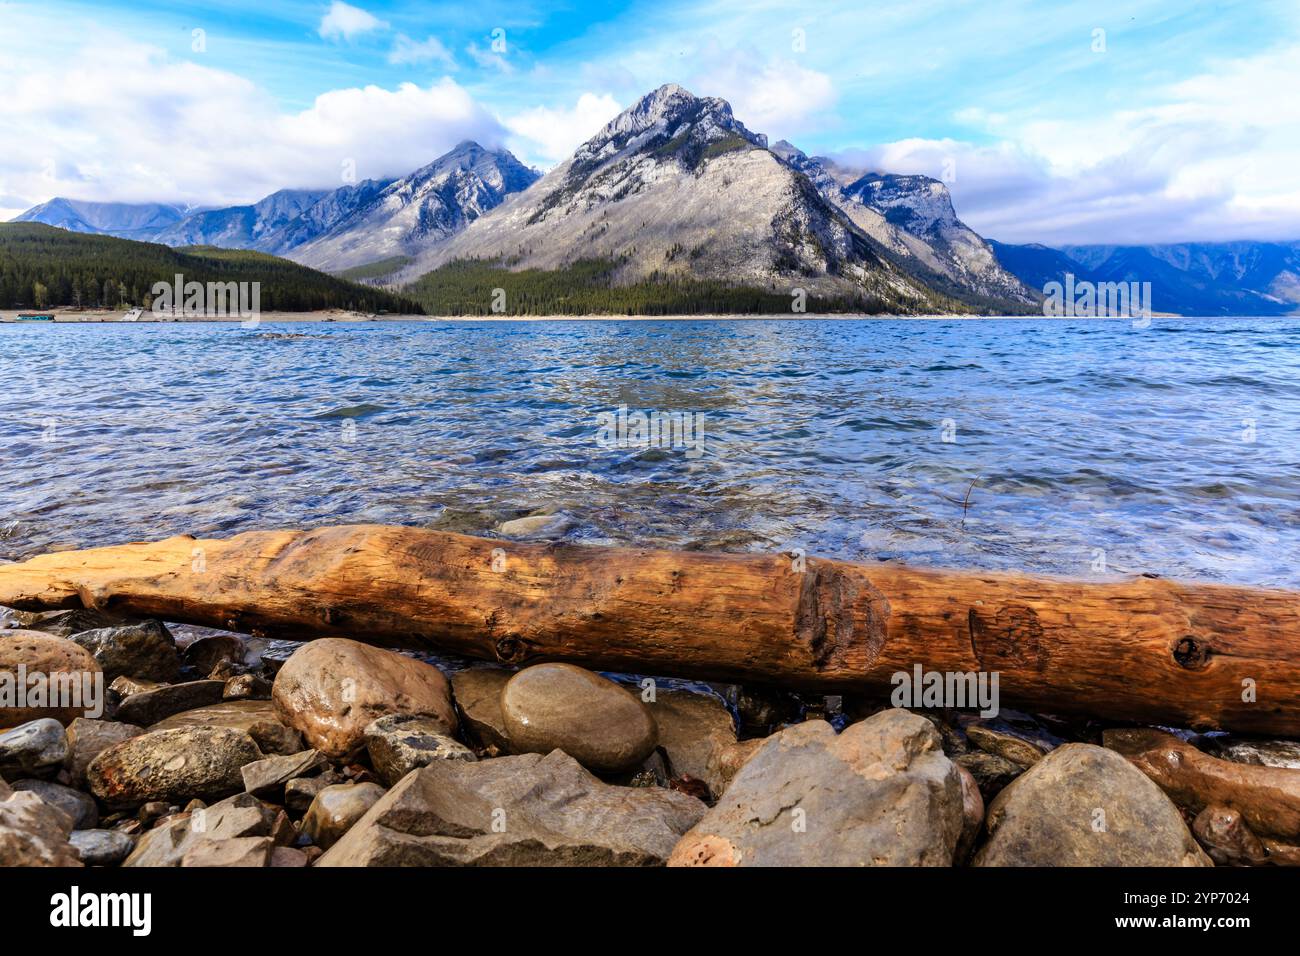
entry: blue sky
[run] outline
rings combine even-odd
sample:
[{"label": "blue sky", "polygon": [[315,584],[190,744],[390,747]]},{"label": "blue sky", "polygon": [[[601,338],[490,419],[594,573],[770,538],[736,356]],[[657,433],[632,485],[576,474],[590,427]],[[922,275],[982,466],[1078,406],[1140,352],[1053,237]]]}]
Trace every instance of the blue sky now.
[{"label": "blue sky", "polygon": [[0,216],[55,195],[134,201],[150,199],[203,204],[253,200],[277,187],[334,185],[349,167],[360,177],[402,175],[466,137],[508,147],[534,166],[551,166],[637,97],[666,81],[728,99],[749,128],[861,166],[948,179],[960,215],[985,234],[1012,241],[1127,242],[1300,237],[1300,107],[1287,103],[1300,85],[1300,4],[1289,2],[968,2],[921,0],[894,3],[646,2],[584,3],[231,0],[194,4],[157,0],[0,2],[0,123],[14,129],[17,148],[0,157]]}]

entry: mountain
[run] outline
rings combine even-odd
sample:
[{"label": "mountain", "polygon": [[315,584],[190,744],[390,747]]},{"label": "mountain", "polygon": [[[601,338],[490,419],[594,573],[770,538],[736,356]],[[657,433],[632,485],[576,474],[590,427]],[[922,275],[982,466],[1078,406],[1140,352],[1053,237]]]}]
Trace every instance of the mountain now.
[{"label": "mountain", "polygon": [[898,267],[801,173],[768,148],[766,138],[745,128],[723,99],[698,97],[671,83],[648,94],[609,123],[542,179],[445,241],[423,251],[396,278],[407,281],[461,260],[486,260],[508,269],[550,272],[574,269],[578,263],[604,263],[593,271],[614,286],[681,282],[716,283],[780,293],[788,309],[793,289],[802,288],[811,296],[860,300],[865,308],[911,311],[948,307],[928,286]]},{"label": "mountain", "polygon": [[200,247],[177,250],[160,244],[139,242],[109,236],[77,233],[39,223],[0,223],[0,308],[44,308],[60,306],[115,308],[146,305],[155,282],[173,283],[178,273],[188,282],[258,282],[261,310],[302,311],[337,308],[398,313],[419,312],[419,307],[411,301],[374,288],[358,285],[261,252]]},{"label": "mountain", "polygon": [[1200,243],[1133,246],[1081,245],[1052,249],[1039,245],[992,244],[1001,263],[1030,287],[1041,290],[1048,281],[1063,281],[1066,272],[1091,282],[1150,282],[1152,311],[1185,315],[1275,315],[1300,313],[1300,243],[1240,242]]},{"label": "mountain", "polygon": [[392,257],[414,254],[453,235],[499,204],[509,195],[527,189],[540,175],[522,164],[508,150],[489,151],[473,141],[464,141],[447,154],[404,178],[396,180],[332,225],[328,231],[291,251],[290,257],[309,266],[337,271]]},{"label": "mountain", "polygon": [[806,176],[823,196],[838,206],[856,226],[892,253],[903,268],[926,275],[932,284],[959,294],[1026,304],[1034,302],[1034,293],[1000,265],[990,244],[957,218],[948,189],[940,180],[918,175],[857,174],[821,157],[811,158],[788,142],[780,141],[771,149]]},{"label": "mountain", "polygon": [[11,221],[42,223],[80,233],[109,235],[127,239],[148,240],[161,231],[181,220],[185,214],[183,207],[156,203],[137,204],[82,201],[56,197],[21,214]]},{"label": "mountain", "polygon": [[174,247],[195,246],[213,246],[236,249],[264,249],[275,252],[274,243],[265,242],[270,235],[284,228],[325,195],[326,191],[298,190],[285,189],[272,194],[253,205],[198,211],[154,234],[149,240]]}]

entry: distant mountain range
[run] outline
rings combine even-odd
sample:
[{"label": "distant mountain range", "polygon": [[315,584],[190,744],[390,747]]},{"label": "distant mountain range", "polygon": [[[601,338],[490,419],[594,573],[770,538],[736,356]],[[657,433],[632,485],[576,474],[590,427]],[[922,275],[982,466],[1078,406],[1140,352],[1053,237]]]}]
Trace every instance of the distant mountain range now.
[{"label": "distant mountain range", "polygon": [[615,287],[661,283],[706,283],[788,295],[797,287],[825,301],[858,302],[874,310],[1022,312],[1035,310],[1045,284],[1073,273],[1078,280],[1151,282],[1154,311],[1198,315],[1264,315],[1300,312],[1300,243],[1237,242],[1150,246],[1046,246],[1004,244],[981,237],[957,218],[947,186],[930,177],[849,168],[748,130],[721,98],[698,97],[671,83],[643,97],[543,177],[509,153],[466,142],[403,179],[365,181],[332,190],[282,190],[252,205],[192,211],[160,204],[96,203],[54,198],[16,219],[173,246],[203,245],[268,252],[317,268],[396,286],[467,260],[544,273],[580,272]]}]

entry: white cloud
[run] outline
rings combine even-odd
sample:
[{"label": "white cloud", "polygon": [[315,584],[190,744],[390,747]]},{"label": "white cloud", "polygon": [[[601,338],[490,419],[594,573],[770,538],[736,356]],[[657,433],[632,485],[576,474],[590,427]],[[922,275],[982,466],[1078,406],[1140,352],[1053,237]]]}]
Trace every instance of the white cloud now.
[{"label": "white cloud", "polygon": [[737,118],[753,131],[771,134],[774,138],[794,136],[816,125],[824,125],[837,97],[834,84],[827,74],[805,67],[791,59],[763,59],[756,51],[742,48],[726,49],[712,42],[691,59],[700,66],[688,77],[688,84],[697,95],[719,96],[729,101]]},{"label": "white cloud", "polygon": [[528,141],[518,150],[531,159],[546,165],[564,160],[580,145],[596,133],[611,119],[624,109],[610,94],[582,93],[572,109],[538,107],[521,112],[504,120],[506,127],[515,135]]},{"label": "white cloud", "polygon": [[[345,172],[354,168],[358,179],[403,175],[427,163],[468,137],[492,148],[503,143],[507,130],[450,77],[424,87],[409,82],[390,90],[376,86],[335,90],[318,96],[308,109],[285,113],[266,92],[240,76],[192,63],[170,61],[161,50],[119,41],[89,44],[65,59],[47,62],[33,59],[0,74],[0,127],[6,130],[6,148],[0,152],[0,194],[38,204],[57,195],[89,200],[215,204],[247,202],[284,187],[332,188],[343,184]],[[0,209],[7,219],[23,209]]]},{"label": "white cloud", "polygon": [[318,30],[319,35],[325,39],[350,41],[360,35],[378,30],[387,29],[388,24],[367,11],[338,0],[334,0],[321,20]]},{"label": "white cloud", "polygon": [[440,63],[449,70],[454,70],[457,66],[454,56],[437,37],[431,36],[421,43],[402,33],[396,37],[393,47],[388,56],[388,63],[396,65],[411,65],[432,62]]},{"label": "white cloud", "polygon": [[483,50],[476,42],[470,42],[466,48],[466,52],[477,65],[484,68],[494,68],[507,75],[514,73],[514,67],[502,55],[491,50]]}]

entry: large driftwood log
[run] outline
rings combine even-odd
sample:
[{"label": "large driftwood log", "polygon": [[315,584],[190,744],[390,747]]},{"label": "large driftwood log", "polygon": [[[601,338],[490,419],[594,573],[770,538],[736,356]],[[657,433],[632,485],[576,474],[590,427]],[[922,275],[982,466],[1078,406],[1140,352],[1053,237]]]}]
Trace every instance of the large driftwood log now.
[{"label": "large driftwood log", "polygon": [[1189,726],[1300,735],[1300,598],[1295,593],[1147,578],[1101,583],[1002,573],[954,572],[787,557],[513,543],[403,527],[361,525],[298,531],[251,532],[224,540],[183,538],[48,555],[0,567],[0,604],[27,609],[80,606],[295,639],[342,635],[385,646],[454,653],[512,663],[559,659],[607,670],[730,681],[764,682],[825,691],[888,690],[897,671],[998,672],[1002,705]]}]

